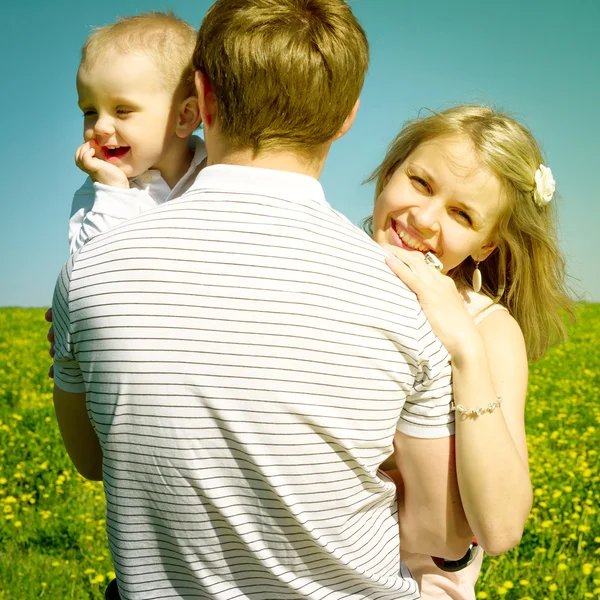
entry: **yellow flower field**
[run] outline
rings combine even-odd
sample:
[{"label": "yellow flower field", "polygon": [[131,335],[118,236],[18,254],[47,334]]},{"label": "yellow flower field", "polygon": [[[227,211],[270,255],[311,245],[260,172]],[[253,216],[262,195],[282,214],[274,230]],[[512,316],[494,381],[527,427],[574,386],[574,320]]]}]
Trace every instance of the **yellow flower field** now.
[{"label": "yellow flower field", "polygon": [[[53,413],[46,337],[47,327],[41,309],[0,309],[0,600],[27,600],[43,597],[62,600],[101,599],[106,582],[114,576],[104,530],[104,498],[101,484],[86,481],[74,471],[64,451]],[[486,557],[476,597],[491,600],[577,600],[600,597],[600,400],[600,304],[580,304],[578,323],[570,326],[570,341],[552,350],[545,359],[531,366],[527,412],[527,425],[531,472],[536,501],[520,546],[502,557]]]}]

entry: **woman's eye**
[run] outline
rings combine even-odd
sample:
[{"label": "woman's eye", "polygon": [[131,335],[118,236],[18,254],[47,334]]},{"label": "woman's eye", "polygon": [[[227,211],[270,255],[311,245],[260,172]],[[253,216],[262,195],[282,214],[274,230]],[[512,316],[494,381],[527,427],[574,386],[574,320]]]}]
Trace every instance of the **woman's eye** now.
[{"label": "woman's eye", "polygon": [[428,183],[423,179],[420,177],[412,175],[411,179],[415,185],[425,190],[430,191],[430,187]]},{"label": "woman's eye", "polygon": [[470,216],[464,211],[460,209],[456,209],[456,213],[459,217],[461,219],[466,222],[470,225],[472,224],[472,220]]}]

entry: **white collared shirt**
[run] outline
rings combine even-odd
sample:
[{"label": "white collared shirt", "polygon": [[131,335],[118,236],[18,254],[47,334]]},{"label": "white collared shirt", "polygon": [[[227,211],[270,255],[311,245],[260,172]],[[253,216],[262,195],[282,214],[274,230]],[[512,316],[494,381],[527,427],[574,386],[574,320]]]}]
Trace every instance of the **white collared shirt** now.
[{"label": "white collared shirt", "polygon": [[206,152],[203,140],[194,135],[190,139],[190,145],[195,151],[189,168],[172,190],[157,170],[149,170],[130,180],[130,189],[118,188],[94,182],[88,177],[81,188],[74,195],[69,223],[69,247],[71,255],[98,234],[111,229],[123,221],[130,219],[150,209],[180,196],[188,189],[201,169],[206,158]]},{"label": "white collared shirt", "polygon": [[445,437],[453,431],[449,356],[432,331],[413,293],[385,266],[385,251],[326,203],[319,181],[301,174],[217,164],[203,169],[186,194],[90,240],[63,268],[54,294],[55,385],[68,392],[85,392],[88,413],[103,450],[103,477],[107,503],[107,532],[122,597],[132,600],[191,598],[266,600],[415,600],[419,591],[407,568],[400,561],[395,485],[377,469],[392,452],[395,429],[419,438]]}]

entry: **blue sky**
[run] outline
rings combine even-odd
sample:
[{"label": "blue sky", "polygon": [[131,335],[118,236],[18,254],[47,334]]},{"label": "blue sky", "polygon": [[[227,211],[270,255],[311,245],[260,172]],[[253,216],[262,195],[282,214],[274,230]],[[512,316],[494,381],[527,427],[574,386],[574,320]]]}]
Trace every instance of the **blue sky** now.
[{"label": "blue sky", "polygon": [[[377,165],[404,120],[414,117],[421,107],[437,109],[464,102],[491,103],[528,124],[542,144],[558,185],[561,243],[576,292],[588,300],[600,302],[600,253],[596,245],[600,234],[600,77],[598,67],[600,63],[600,3],[595,0],[506,0],[499,2],[428,0],[355,0],[351,3],[370,40],[372,59],[356,124],[347,136],[335,144],[321,180],[330,203],[356,223],[372,211],[373,187],[360,184]],[[3,180],[0,250],[5,268],[0,294],[0,306],[49,306],[58,271],[68,254],[67,225],[72,195],[85,178],[73,163],[73,153],[81,141],[82,118],[76,104],[75,79],[80,49],[91,26],[107,24],[119,16],[151,10],[171,10],[197,27],[211,0],[126,0],[97,3],[63,1],[59,3],[25,0],[3,8],[0,23],[0,50],[2,54],[0,103],[4,144],[0,148]]]}]

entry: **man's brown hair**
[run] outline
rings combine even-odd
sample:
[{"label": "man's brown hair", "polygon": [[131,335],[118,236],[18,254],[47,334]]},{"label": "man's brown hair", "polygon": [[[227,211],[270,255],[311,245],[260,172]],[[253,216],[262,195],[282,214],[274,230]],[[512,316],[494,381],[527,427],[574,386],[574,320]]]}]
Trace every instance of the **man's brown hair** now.
[{"label": "man's brown hair", "polygon": [[194,68],[203,72],[211,83],[217,103],[217,120],[220,131],[237,148],[251,148],[255,153],[276,147],[308,152],[333,139],[350,113],[360,94],[368,66],[369,53],[366,35],[344,0],[217,0],[206,15],[200,28],[193,59]]}]

